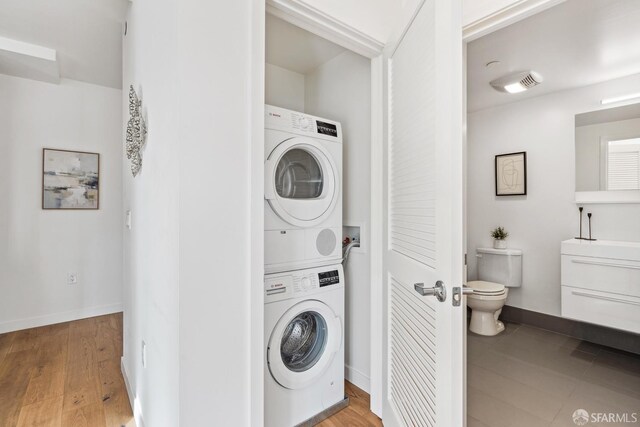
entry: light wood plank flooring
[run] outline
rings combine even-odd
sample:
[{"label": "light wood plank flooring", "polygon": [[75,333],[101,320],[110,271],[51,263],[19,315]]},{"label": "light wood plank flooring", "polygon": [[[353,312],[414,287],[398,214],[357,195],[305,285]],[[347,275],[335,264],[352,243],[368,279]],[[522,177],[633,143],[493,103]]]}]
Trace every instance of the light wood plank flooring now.
[{"label": "light wood plank flooring", "polygon": [[321,427],[379,427],[383,426],[381,420],[374,414],[370,410],[370,395],[349,382],[345,382],[345,393],[349,396],[350,400],[349,406],[331,417],[325,420],[317,426]]},{"label": "light wood plank flooring", "polygon": [[122,314],[109,315],[8,333],[0,335],[0,427],[28,426],[65,427],[107,427],[135,426],[120,368],[120,359],[122,355]]}]

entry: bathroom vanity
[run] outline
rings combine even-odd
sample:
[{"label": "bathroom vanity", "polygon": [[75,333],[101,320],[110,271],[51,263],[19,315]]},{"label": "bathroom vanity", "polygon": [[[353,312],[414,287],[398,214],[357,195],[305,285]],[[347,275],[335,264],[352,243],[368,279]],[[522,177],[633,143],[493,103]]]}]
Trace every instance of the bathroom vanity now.
[{"label": "bathroom vanity", "polygon": [[590,241],[571,239],[561,243],[561,309],[563,317],[640,334],[640,242],[602,241]]}]

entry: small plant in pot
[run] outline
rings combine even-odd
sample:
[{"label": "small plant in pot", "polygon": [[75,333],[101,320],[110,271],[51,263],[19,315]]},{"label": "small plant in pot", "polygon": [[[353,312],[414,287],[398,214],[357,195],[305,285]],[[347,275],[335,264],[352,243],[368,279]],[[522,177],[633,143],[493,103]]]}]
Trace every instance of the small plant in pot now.
[{"label": "small plant in pot", "polygon": [[506,240],[509,234],[503,227],[496,227],[491,233],[492,238],[493,236],[494,242],[494,249],[507,249],[507,244]]}]

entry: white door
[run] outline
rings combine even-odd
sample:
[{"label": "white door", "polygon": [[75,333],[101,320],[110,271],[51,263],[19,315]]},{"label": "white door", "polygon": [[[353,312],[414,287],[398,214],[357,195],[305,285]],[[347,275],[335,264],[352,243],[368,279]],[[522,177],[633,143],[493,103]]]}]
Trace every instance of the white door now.
[{"label": "white door", "polygon": [[[465,327],[463,306],[453,306],[453,287],[462,287],[463,258],[462,105],[462,45],[460,0],[425,0],[406,16],[403,30],[385,50],[385,107],[386,129],[384,164],[386,189],[384,199],[384,263],[383,414],[384,426],[427,426],[450,427],[463,426],[465,422],[463,349]],[[446,295],[442,302],[433,295],[424,296],[414,288],[432,289],[439,281]]]}]

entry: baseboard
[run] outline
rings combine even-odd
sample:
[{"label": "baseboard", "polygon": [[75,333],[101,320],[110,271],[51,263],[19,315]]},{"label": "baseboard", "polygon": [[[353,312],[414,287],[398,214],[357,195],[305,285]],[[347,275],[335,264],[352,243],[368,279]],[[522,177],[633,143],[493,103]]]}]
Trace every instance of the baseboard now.
[{"label": "baseboard", "polygon": [[345,376],[346,380],[353,384],[367,393],[370,393],[370,377],[361,372],[355,369],[348,365],[345,365]]},{"label": "baseboard", "polygon": [[129,377],[126,370],[126,365],[124,355],[121,359],[121,372],[125,383],[125,387],[135,420],[137,427],[145,427],[144,421],[142,415],[140,408],[136,406],[137,402],[134,394],[130,385]]},{"label": "baseboard", "polygon": [[130,405],[133,411],[134,405],[134,399],[133,397],[134,395],[131,388],[129,378],[126,369],[125,358],[123,357],[125,356],[121,357],[121,372],[124,380],[125,386],[130,404]]},{"label": "baseboard", "polygon": [[515,307],[505,305],[500,316],[500,320],[516,323],[524,324],[558,333],[582,340],[624,351],[640,354],[640,335],[616,329],[537,312]]},{"label": "baseboard", "polygon": [[0,323],[0,334],[10,332],[37,327],[49,325],[109,314],[115,313],[123,311],[123,304],[119,303],[110,305],[91,307],[74,310],[46,315],[33,317],[10,321]]}]

